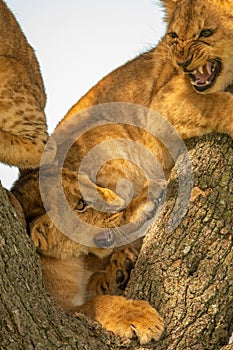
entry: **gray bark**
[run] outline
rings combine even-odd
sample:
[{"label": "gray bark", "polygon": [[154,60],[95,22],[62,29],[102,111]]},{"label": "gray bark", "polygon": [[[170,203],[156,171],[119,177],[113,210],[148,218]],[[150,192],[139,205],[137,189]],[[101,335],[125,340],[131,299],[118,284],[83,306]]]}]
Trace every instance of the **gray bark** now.
[{"label": "gray bark", "polygon": [[[38,257],[32,244],[10,205],[5,191],[0,189],[0,315],[0,348],[4,350],[15,349],[134,349],[179,350],[183,349],[216,350],[227,344],[233,329],[233,253],[232,226],[233,192],[232,184],[233,150],[231,138],[220,135],[211,135],[199,139],[191,140],[189,146],[193,164],[195,187],[200,189],[195,192],[186,215],[179,226],[173,231],[165,229],[175,202],[176,189],[176,171],[173,172],[166,205],[159,220],[146,236],[138,261],[126,293],[130,297],[149,300],[160,312],[165,319],[166,325],[165,333],[161,341],[140,348],[136,340],[129,342],[116,338],[110,333],[103,331],[99,325],[81,316],[76,319],[66,315],[51,302],[43,288]],[[233,345],[222,347],[222,350],[233,350]]]},{"label": "gray bark", "polygon": [[115,338],[110,333],[104,332],[98,324],[88,320],[82,315],[75,319],[66,315],[53,304],[48,297],[43,287],[39,260],[34,247],[17,217],[9,202],[5,191],[2,187],[0,190],[0,215],[1,219],[0,226],[0,306],[0,350],[61,349],[124,349],[130,346],[123,341]]},{"label": "gray bark", "polygon": [[[233,166],[233,156],[232,141],[229,137],[219,135],[210,136],[188,141],[194,172],[194,183],[195,189],[186,215],[179,226],[173,231],[166,229],[176,197],[176,172],[174,171],[171,177],[169,196],[165,209],[159,221],[147,235],[135,270],[132,276],[128,290],[128,296],[146,298],[160,311],[166,322],[166,330],[163,338],[156,346],[156,350],[179,350],[183,349],[202,350],[218,350],[228,342],[233,329],[233,221],[232,217],[233,203],[233,184],[232,180]],[[226,349],[233,349],[233,344]]]}]

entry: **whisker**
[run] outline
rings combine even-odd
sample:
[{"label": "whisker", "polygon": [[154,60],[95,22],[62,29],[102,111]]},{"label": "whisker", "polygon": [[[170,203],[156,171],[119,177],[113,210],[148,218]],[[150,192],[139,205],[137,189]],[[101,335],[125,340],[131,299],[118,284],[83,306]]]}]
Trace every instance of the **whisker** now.
[{"label": "whisker", "polygon": [[127,237],[127,233],[122,227],[116,226],[114,229],[114,231],[122,241],[122,243],[123,241],[125,245],[126,244],[130,243],[130,241]]}]

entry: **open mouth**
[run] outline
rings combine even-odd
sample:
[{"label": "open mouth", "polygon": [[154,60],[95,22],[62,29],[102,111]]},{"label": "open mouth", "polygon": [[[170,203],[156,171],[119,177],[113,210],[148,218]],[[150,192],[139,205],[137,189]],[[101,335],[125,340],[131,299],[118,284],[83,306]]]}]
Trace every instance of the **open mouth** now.
[{"label": "open mouth", "polygon": [[222,64],[221,66],[221,61],[218,59],[214,59],[216,60],[212,60],[208,61],[205,65],[199,67],[190,73],[189,74],[191,78],[191,82],[193,86],[197,91],[202,92],[208,89],[213,86],[221,70]]}]

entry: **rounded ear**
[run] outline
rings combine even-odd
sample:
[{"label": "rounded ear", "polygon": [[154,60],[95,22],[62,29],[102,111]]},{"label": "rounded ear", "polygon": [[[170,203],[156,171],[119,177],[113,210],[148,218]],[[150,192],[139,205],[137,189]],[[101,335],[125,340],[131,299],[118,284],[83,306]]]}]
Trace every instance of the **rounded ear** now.
[{"label": "rounded ear", "polygon": [[91,180],[87,174],[79,174],[78,177],[79,187],[81,194],[86,202],[97,210],[105,212],[117,212],[123,210],[126,204],[124,199],[117,194],[109,188],[105,188],[98,186]]}]

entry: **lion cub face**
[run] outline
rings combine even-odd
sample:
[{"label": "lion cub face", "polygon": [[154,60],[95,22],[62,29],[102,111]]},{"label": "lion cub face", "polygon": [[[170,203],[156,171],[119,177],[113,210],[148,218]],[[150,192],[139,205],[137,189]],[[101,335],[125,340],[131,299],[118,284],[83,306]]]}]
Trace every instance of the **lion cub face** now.
[{"label": "lion cub face", "polygon": [[233,5],[232,1],[224,0],[206,0],[208,1],[199,0],[193,1],[181,0],[175,1],[164,1],[167,12],[168,27],[167,36],[167,41],[170,53],[173,59],[175,65],[182,69],[187,76],[195,91],[202,93],[210,93],[218,91],[224,91],[231,82],[233,78],[233,23],[232,19],[233,11]]},{"label": "lion cub face", "polygon": [[[46,218],[40,219],[36,219],[31,226],[31,231],[34,235],[43,232],[43,245],[37,244],[39,251],[45,255],[58,258],[65,258],[68,256],[76,256],[81,254],[92,253],[102,257],[111,253],[113,247],[126,244],[137,238],[131,239],[130,235],[141,228],[144,224],[150,220],[157,210],[165,191],[166,185],[166,181],[162,180],[157,180],[143,186],[140,194],[135,197],[128,203],[123,198],[113,191],[108,188],[101,187],[96,184],[85,174],[80,174],[64,168],[62,172],[54,168],[48,168],[42,172],[40,183],[42,198],[47,213]],[[62,176],[62,188],[60,188],[59,177]]]}]

